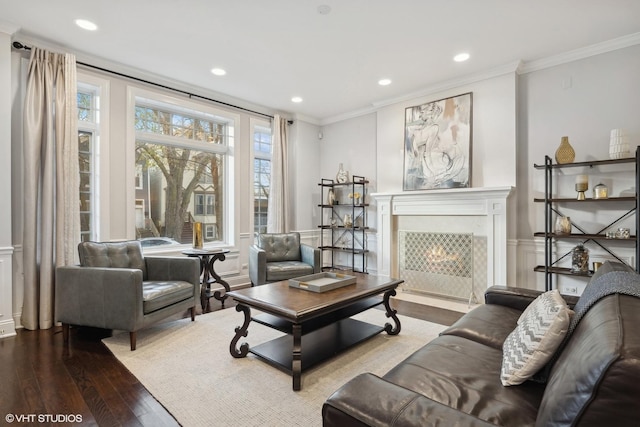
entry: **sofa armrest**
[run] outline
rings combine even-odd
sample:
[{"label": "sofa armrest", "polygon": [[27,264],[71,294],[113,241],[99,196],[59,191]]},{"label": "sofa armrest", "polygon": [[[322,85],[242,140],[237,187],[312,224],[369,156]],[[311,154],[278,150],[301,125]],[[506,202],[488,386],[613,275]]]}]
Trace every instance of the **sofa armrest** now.
[{"label": "sofa armrest", "polygon": [[321,272],[321,252],[319,248],[316,248],[306,244],[300,244],[301,258],[302,262],[306,263],[313,266],[313,273],[317,273]]},{"label": "sofa armrest", "polygon": [[370,373],[364,373],[355,377],[330,396],[322,407],[323,427],[330,427],[373,426],[377,427],[390,426],[417,426],[415,427],[454,425],[459,427],[474,426],[489,427],[494,425],[447,406],[407,389],[386,381]]},{"label": "sofa armrest", "polygon": [[147,275],[147,279],[151,281],[184,281],[194,284],[194,296],[197,300],[200,290],[200,259],[193,257],[145,257]]},{"label": "sofa armrest", "polygon": [[56,267],[55,294],[55,316],[57,321],[69,324],[130,331],[136,330],[142,323],[143,313],[143,302],[142,291],[143,275],[140,269],[67,266]]},{"label": "sofa armrest", "polygon": [[249,249],[248,257],[249,275],[252,285],[261,285],[266,283],[266,251],[262,249],[255,245],[251,245]]},{"label": "sofa armrest", "polygon": [[541,291],[524,288],[515,287],[499,286],[495,285],[488,288],[485,294],[485,303],[501,305],[516,309],[523,311],[534,299],[542,293]]},{"label": "sofa armrest", "polygon": [[[523,288],[502,286],[494,285],[487,289],[485,293],[485,304],[497,304],[517,309],[522,311],[536,298],[544,291]],[[580,297],[568,295],[562,295],[570,308],[572,308],[577,302]]]}]

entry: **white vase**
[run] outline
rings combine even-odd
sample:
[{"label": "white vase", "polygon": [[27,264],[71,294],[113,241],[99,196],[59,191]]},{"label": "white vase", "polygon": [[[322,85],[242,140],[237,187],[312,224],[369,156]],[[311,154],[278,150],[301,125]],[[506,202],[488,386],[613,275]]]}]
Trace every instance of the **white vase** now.
[{"label": "white vase", "polygon": [[347,183],[349,178],[348,176],[348,172],[345,171],[341,162],[339,165],[339,169],[336,176],[336,182],[341,183]]},{"label": "white vase", "polygon": [[335,203],[335,193],[333,189],[329,189],[328,191],[327,202],[328,205],[334,205]]},{"label": "white vase", "polygon": [[609,153],[611,159],[617,159],[630,157],[630,149],[628,139],[623,129],[613,129],[611,131]]}]

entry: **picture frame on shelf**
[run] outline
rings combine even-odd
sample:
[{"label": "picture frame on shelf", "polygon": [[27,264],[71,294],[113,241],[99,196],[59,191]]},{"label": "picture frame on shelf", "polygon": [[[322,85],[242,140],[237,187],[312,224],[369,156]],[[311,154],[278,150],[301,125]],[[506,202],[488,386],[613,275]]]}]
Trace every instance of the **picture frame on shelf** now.
[{"label": "picture frame on shelf", "polygon": [[405,108],[404,158],[403,190],[417,190],[451,188],[471,188],[472,142],[472,92]]}]

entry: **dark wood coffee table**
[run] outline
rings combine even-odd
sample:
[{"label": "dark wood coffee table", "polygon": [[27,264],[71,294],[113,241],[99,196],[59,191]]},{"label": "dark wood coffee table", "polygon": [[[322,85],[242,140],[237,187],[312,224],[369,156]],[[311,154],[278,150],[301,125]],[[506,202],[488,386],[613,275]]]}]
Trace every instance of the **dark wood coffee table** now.
[{"label": "dark wood coffee table", "polygon": [[[235,335],[230,344],[230,354],[236,358],[243,358],[250,352],[293,376],[293,390],[301,390],[301,375],[303,371],[383,331],[390,335],[396,335],[400,332],[401,326],[395,310],[390,307],[390,297],[396,295],[395,290],[402,280],[392,279],[357,273],[347,273],[357,276],[357,283],[322,293],[289,287],[288,280],[229,292],[227,294],[237,302],[236,310],[244,313],[244,324],[235,328]],[[251,321],[257,322],[288,334],[252,348],[246,342],[236,347],[241,337],[248,337],[248,328]],[[394,319],[395,327],[387,322],[383,327],[350,318],[354,315],[384,303],[386,317]],[[263,312],[252,317],[251,308]]]}]

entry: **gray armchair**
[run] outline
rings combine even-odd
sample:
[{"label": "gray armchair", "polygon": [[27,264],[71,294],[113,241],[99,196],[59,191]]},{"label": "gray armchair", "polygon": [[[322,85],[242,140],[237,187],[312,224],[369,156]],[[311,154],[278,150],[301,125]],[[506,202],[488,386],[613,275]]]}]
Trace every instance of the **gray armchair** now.
[{"label": "gray armchair", "polygon": [[62,323],[64,342],[68,342],[70,325],[129,331],[132,352],[136,347],[136,332],[140,329],[174,314],[189,310],[192,322],[195,318],[195,306],[200,290],[200,265],[198,259],[185,257],[163,258],[144,257],[139,240],[113,243],[83,242],[78,245],[81,265],[56,267],[55,288],[55,319]]},{"label": "gray armchair", "polygon": [[300,235],[297,231],[289,233],[265,233],[257,235],[257,243],[249,248],[249,274],[252,286],[262,285],[266,283],[275,282],[321,272],[321,254],[319,249],[300,243]]}]

